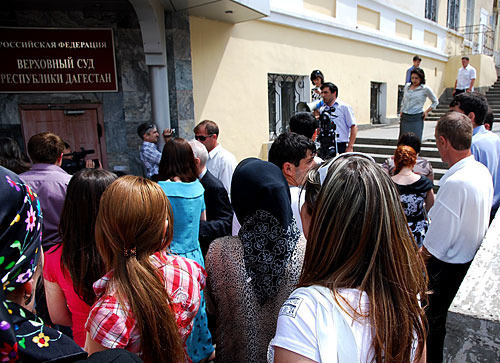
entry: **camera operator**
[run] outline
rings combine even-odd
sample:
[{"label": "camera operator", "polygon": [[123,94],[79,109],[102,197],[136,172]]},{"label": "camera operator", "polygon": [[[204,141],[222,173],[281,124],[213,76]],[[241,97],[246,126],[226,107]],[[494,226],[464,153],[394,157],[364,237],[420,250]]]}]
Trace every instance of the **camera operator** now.
[{"label": "camera operator", "polygon": [[64,142],[65,147],[63,153],[61,168],[70,174],[73,174],[80,170],[84,168],[91,169],[97,169],[103,167],[98,159],[86,159],[86,156],[96,152],[93,150],[86,150],[81,146],[81,151],[77,152],[72,152],[71,147],[67,142]]},{"label": "camera operator", "polygon": [[[351,106],[338,99],[338,89],[336,85],[330,82],[325,82],[321,87],[321,92],[323,99],[319,109],[320,115],[320,134],[324,137],[331,137],[330,148],[335,145],[336,140],[336,153],[352,152],[358,129],[354,115]],[[328,115],[332,124],[330,128],[331,131],[325,130],[324,125],[321,125],[321,118],[326,116]],[[331,157],[330,153],[325,150],[320,150],[320,157]],[[325,142],[323,140],[321,147],[324,149],[328,144],[324,146]],[[335,133],[337,136],[335,141]]]}]

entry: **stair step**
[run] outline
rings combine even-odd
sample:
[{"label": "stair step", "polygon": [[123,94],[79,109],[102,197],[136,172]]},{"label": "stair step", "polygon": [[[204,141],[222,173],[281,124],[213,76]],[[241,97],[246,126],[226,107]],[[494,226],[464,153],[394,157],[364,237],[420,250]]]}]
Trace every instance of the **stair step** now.
[{"label": "stair step", "polygon": [[[359,140],[356,140],[356,149],[361,152],[388,155],[390,156],[394,154],[396,147],[395,145],[377,145],[361,143]],[[441,158],[438,151],[434,144],[432,147],[427,147],[425,146],[421,148],[419,155],[426,158],[434,158],[437,160]]]}]

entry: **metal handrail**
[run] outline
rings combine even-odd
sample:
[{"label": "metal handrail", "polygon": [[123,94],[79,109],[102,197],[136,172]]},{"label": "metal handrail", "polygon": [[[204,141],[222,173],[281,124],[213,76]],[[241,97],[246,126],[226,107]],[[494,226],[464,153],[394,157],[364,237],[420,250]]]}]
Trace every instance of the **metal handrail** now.
[{"label": "metal handrail", "polygon": [[463,34],[465,39],[463,40],[469,41],[471,45],[472,54],[482,54],[490,56],[493,56],[494,42],[494,30],[488,26],[484,24],[479,24],[475,25],[470,25],[459,27],[457,28],[457,32]]}]

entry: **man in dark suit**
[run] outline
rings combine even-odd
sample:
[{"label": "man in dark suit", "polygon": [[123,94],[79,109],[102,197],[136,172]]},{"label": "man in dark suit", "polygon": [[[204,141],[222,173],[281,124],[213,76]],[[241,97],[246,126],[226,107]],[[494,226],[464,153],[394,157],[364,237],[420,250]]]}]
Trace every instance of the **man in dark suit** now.
[{"label": "man in dark suit", "polygon": [[206,163],[208,159],[208,152],[205,146],[198,141],[193,140],[189,142],[192,147],[198,169],[199,179],[205,190],[204,194],[206,209],[206,221],[200,221],[200,226],[199,239],[203,255],[205,256],[212,241],[217,238],[231,235],[233,212],[226,189],[220,180],[219,180],[208,171],[206,167]]}]

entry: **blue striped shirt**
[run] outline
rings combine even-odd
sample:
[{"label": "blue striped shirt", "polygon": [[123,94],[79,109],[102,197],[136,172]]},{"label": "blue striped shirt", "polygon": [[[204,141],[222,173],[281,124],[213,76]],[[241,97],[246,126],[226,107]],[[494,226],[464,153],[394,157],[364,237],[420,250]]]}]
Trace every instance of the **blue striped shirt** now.
[{"label": "blue striped shirt", "polygon": [[417,114],[423,112],[423,107],[427,98],[428,97],[432,102],[431,106],[434,110],[439,103],[438,99],[432,90],[428,86],[420,84],[417,88],[412,90],[410,89],[411,83],[407,83],[404,88],[404,94],[401,106],[401,112],[408,114]]}]

